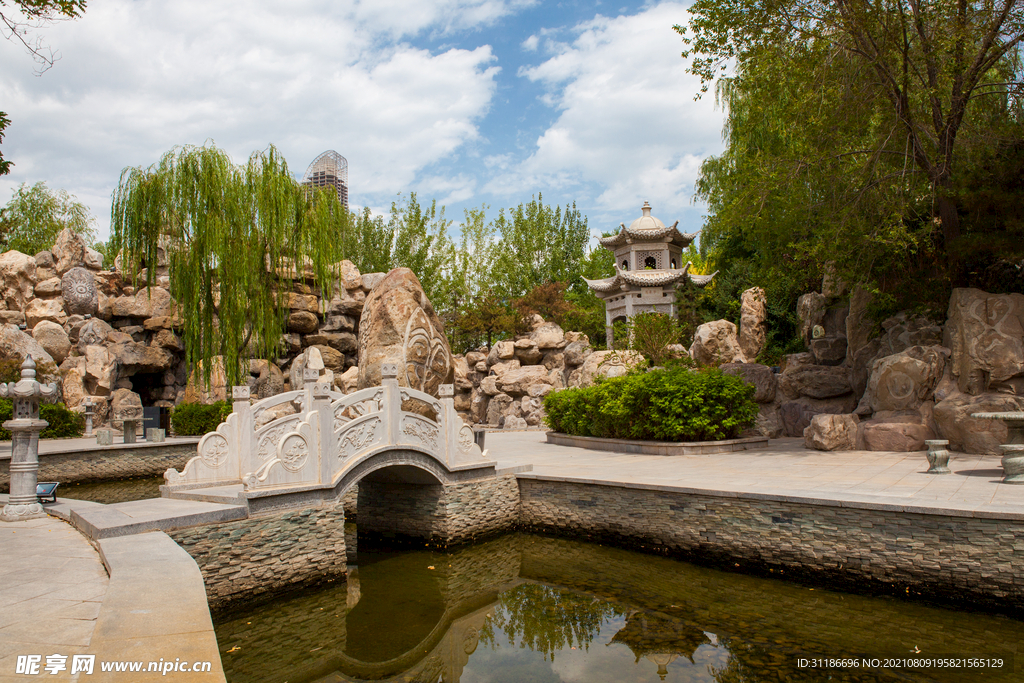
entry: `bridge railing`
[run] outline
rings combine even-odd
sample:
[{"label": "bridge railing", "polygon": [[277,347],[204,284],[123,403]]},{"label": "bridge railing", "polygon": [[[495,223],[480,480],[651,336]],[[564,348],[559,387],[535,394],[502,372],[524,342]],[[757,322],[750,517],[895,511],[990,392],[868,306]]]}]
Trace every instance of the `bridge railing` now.
[{"label": "bridge railing", "polygon": [[[319,382],[317,370],[305,370],[303,389],[280,394],[250,405],[249,387],[232,387],[233,411],[214,431],[203,436],[197,447],[197,453],[180,473],[169,468],[164,479],[171,490],[243,483],[246,490],[332,484],[367,455],[388,448],[419,450],[438,461],[447,471],[484,460],[484,455],[475,441],[473,431],[455,411],[452,385],[441,385],[440,399],[421,391],[398,385],[396,364],[382,365],[382,385],[345,395],[333,390],[328,383]],[[297,408],[297,412],[284,412],[281,407]]]}]

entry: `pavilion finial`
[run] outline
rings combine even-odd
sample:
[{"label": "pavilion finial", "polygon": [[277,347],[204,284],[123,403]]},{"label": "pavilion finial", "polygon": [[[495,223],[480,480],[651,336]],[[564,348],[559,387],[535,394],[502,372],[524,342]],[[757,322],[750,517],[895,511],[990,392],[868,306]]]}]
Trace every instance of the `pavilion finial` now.
[{"label": "pavilion finial", "polygon": [[647,200],[645,200],[642,209],[642,215],[645,217],[650,217],[652,208]]}]

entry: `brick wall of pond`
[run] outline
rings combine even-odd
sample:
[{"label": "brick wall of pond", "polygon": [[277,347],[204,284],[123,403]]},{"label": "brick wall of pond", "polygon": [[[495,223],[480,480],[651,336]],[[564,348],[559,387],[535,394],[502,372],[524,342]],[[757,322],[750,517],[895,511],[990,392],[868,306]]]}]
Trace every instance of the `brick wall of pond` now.
[{"label": "brick wall of pond", "polygon": [[386,483],[363,480],[359,483],[357,510],[359,531],[374,534],[392,534],[428,539],[442,544],[461,543],[488,536],[513,528],[517,524],[519,515],[519,492],[515,475],[507,475],[489,480],[448,485],[433,485]]},{"label": "brick wall of pond", "polygon": [[237,600],[269,595],[335,578],[344,578],[347,564],[344,531],[344,509],[339,505],[279,512],[264,516],[231,522],[200,526],[169,532],[170,536],[195,559],[202,572],[210,605],[214,610],[226,607]]},{"label": "brick wall of pond", "polygon": [[885,510],[805,504],[780,500],[724,497],[609,486],[547,481],[524,478],[520,482],[522,527],[572,536],[589,536],[695,559],[712,560],[828,578],[861,588],[902,586],[948,600],[978,600],[1000,608],[1024,609],[1024,521],[911,513]]},{"label": "brick wall of pond", "polygon": [[[41,453],[39,457],[40,465],[38,481],[57,481],[63,484],[99,482],[142,477],[161,476],[169,467],[181,470],[190,458],[196,456],[196,443],[158,445],[129,448],[119,448],[67,453]],[[10,461],[9,456],[0,460],[0,492],[8,492],[10,482],[9,469]]]}]

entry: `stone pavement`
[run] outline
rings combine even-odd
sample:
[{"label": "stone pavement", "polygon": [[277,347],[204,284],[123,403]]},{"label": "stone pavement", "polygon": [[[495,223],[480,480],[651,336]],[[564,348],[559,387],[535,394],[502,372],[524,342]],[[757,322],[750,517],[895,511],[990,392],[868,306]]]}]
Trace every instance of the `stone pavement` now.
[{"label": "stone pavement", "polygon": [[517,475],[522,478],[548,479],[693,492],[712,492],[723,495],[793,499],[834,504],[948,514],[1024,519],[1024,486],[1003,484],[1000,457],[954,453],[950,460],[951,475],[929,475],[925,452],[907,453],[858,451],[850,452],[825,452],[805,449],[801,438],[772,439],[767,449],[718,454],[677,456],[649,456],[598,451],[548,444],[543,432],[487,432],[486,443],[489,457],[510,464],[532,463],[534,471]]},{"label": "stone pavement", "polygon": [[[95,436],[78,438],[62,439],[40,439],[39,444],[39,454],[72,453],[129,449],[143,449],[174,445],[197,444],[201,437],[167,437],[164,442],[148,442],[140,437],[136,443],[124,444],[120,435],[115,435],[113,445],[104,446],[98,445]],[[9,458],[11,453],[11,441],[0,442],[0,459],[5,457]]]},{"label": "stone pavement", "polygon": [[40,670],[47,680],[74,680],[68,675],[72,655],[88,653],[102,603],[107,592],[109,579],[98,552],[79,532],[63,521],[50,517],[19,522],[0,524],[0,657],[0,682],[31,680],[30,676],[15,676],[17,655],[41,655],[44,666],[47,654],[67,655],[67,670],[55,676]]}]

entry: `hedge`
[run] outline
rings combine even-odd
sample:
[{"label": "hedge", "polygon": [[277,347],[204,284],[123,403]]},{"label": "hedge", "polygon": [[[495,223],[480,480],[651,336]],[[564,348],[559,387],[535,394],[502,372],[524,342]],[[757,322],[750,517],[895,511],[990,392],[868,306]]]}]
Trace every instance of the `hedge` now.
[{"label": "hedge", "polygon": [[[40,438],[70,438],[81,437],[84,431],[85,421],[84,415],[71,411],[62,403],[52,404],[40,403],[40,419],[47,421],[50,425],[39,433]],[[13,405],[11,399],[4,398],[0,400],[0,425],[4,422],[13,418]],[[0,440],[9,441],[12,437],[11,433],[0,426]]]},{"label": "hedge", "polygon": [[171,423],[175,434],[179,436],[187,436],[202,435],[214,431],[217,427],[232,411],[232,404],[227,401],[220,401],[210,404],[182,403],[175,407],[171,414]]},{"label": "hedge", "polygon": [[742,379],[711,368],[695,371],[682,368],[671,368],[600,380],[594,386],[568,389],[550,393],[544,399],[547,423],[553,430],[573,435],[655,441],[708,441],[735,438],[747,427],[753,424],[758,413],[758,406],[753,399],[755,388]]}]

